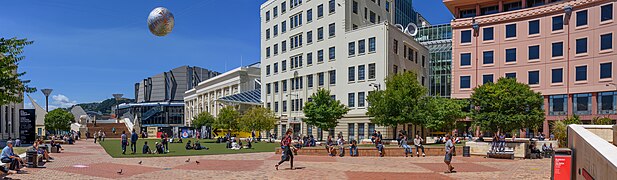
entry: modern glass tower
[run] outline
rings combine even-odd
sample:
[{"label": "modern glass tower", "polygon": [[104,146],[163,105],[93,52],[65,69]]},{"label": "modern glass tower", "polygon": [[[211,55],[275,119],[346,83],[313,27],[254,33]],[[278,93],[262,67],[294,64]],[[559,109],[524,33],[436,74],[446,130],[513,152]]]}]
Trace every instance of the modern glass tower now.
[{"label": "modern glass tower", "polygon": [[444,24],[440,25],[436,25],[425,27],[420,27],[416,40],[429,49],[429,59],[430,63],[429,78],[430,87],[429,91],[431,96],[450,97],[451,93],[452,77],[452,29],[450,24]]}]

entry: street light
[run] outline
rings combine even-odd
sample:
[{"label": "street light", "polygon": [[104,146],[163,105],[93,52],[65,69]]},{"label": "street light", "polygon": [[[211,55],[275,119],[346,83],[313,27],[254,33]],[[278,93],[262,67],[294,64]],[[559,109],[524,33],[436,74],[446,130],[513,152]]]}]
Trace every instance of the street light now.
[{"label": "street light", "polygon": [[45,95],[46,99],[46,112],[49,112],[48,107],[48,98],[51,93],[53,90],[51,89],[41,89],[42,93]]},{"label": "street light", "polygon": [[116,104],[117,105],[115,114],[116,116],[116,120],[119,120],[119,104],[120,104],[119,102],[122,98],[123,94],[113,94],[111,95],[115,98]]}]

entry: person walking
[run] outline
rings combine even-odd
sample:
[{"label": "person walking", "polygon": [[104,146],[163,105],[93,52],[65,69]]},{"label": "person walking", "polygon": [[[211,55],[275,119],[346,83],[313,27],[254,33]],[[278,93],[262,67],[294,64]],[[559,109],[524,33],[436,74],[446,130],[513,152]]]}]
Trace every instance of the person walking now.
[{"label": "person walking", "polygon": [[286,133],[282,140],[281,141],[282,154],[281,161],[278,162],[275,166],[276,170],[278,170],[278,167],[283,163],[286,161],[290,161],[290,166],[293,171],[293,162],[294,156],[292,151],[292,147],[293,148],[291,144],[293,131],[290,127],[286,132]]},{"label": "person walking", "polygon": [[121,140],[122,154],[125,155],[126,149],[127,143],[128,145],[127,139],[127,135],[126,137],[125,131],[123,131],[121,136]]},{"label": "person walking", "polygon": [[[419,151],[421,148],[422,152],[422,156],[425,157],[425,152],[424,148],[422,144],[423,140],[420,136],[421,135],[416,134],[416,136],[414,140],[414,144],[416,148],[416,154],[418,158],[419,156]],[[413,154],[412,155],[413,157]]]},{"label": "person walking", "polygon": [[138,136],[134,129],[132,131],[131,139],[131,143],[130,147],[131,145],[132,154],[135,154],[136,152],[136,145],[138,138]]},{"label": "person walking", "polygon": [[408,140],[406,135],[401,134],[400,137],[401,137],[400,140],[400,147],[404,148],[405,153],[405,157],[408,157],[408,154],[412,154],[411,158],[412,156],[413,158],[412,150],[411,146],[408,145]]},{"label": "person walking", "polygon": [[454,146],[450,135],[448,133],[445,138],[446,139],[445,146],[445,150],[446,152],[445,156],[444,161],[448,167],[448,169],[447,173],[448,173],[456,172],[452,170],[454,170],[454,168],[451,163],[454,149]]}]

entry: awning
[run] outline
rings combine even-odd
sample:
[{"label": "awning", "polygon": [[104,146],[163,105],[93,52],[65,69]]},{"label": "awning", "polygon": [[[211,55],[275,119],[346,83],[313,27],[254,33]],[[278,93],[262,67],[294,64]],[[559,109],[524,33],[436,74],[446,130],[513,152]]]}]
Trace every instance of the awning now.
[{"label": "awning", "polygon": [[243,104],[258,105],[262,105],[261,96],[261,90],[259,89],[256,89],[248,91],[237,94],[232,95],[223,97],[218,99],[217,101],[235,103]]}]

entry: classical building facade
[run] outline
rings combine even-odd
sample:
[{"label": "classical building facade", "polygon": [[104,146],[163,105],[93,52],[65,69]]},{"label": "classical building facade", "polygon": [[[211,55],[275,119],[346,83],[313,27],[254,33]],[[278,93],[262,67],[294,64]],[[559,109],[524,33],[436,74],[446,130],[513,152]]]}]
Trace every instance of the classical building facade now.
[{"label": "classical building facade", "polygon": [[582,0],[578,1],[562,0],[519,0],[512,1],[490,0],[444,0],[443,2],[456,18],[451,23],[453,31],[452,78],[452,98],[469,98],[473,88],[485,83],[491,83],[502,77],[515,78],[522,83],[528,84],[533,90],[541,93],[544,97],[544,108],[546,112],[546,120],[540,130],[547,136],[551,125],[550,121],[560,120],[572,115],[579,115],[585,124],[594,117],[605,116],[617,120],[617,95],[616,78],[613,72],[616,67],[615,35],[617,28],[615,20],[616,2],[612,0]]},{"label": "classical building facade", "polygon": [[[410,36],[389,22],[392,22],[395,6],[392,0],[322,0],[298,1],[268,0],[261,7],[261,61],[262,97],[263,105],[273,110],[279,119],[277,127],[273,132],[280,136],[288,128],[293,128],[296,135],[312,135],[320,140],[341,131],[346,139],[368,139],[373,130],[381,131],[385,138],[393,138],[397,129],[377,126],[371,123],[366,113],[367,104],[366,97],[370,91],[385,88],[384,79],[389,75],[406,71],[412,71],[418,74],[418,82],[428,86],[428,50]],[[346,105],[351,109],[340,121],[336,129],[324,130],[306,125],[303,121],[303,105],[321,87],[331,91],[332,97]]]},{"label": "classical building facade", "polygon": [[0,106],[0,139],[7,139],[10,137],[14,139],[19,137],[19,120],[20,116],[19,114],[19,110],[24,108],[24,104],[25,103],[22,102],[18,103],[8,103],[10,104]]},{"label": "classical building facade", "polygon": [[192,119],[202,112],[207,112],[216,117],[218,116],[219,110],[226,106],[231,105],[237,106],[240,111],[245,110],[251,106],[261,105],[260,94],[261,85],[260,78],[261,78],[260,74],[261,72],[259,63],[234,69],[202,82],[193,88],[186,91],[184,95],[185,111],[185,126],[191,126]]}]

